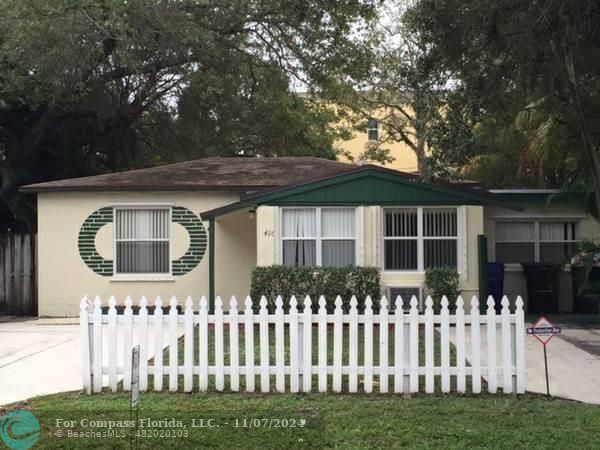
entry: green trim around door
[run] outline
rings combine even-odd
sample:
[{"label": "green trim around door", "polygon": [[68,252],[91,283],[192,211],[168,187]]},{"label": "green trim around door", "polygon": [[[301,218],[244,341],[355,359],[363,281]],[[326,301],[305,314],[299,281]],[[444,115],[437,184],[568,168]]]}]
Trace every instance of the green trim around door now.
[{"label": "green trim around door", "polygon": [[215,219],[210,217],[209,222],[209,311],[211,314],[214,312],[215,294]]},{"label": "green trim around door", "polygon": [[478,264],[479,286],[479,299],[480,311],[484,313],[487,309],[488,285],[488,269],[487,262],[488,264],[487,238],[483,235],[478,235]]}]

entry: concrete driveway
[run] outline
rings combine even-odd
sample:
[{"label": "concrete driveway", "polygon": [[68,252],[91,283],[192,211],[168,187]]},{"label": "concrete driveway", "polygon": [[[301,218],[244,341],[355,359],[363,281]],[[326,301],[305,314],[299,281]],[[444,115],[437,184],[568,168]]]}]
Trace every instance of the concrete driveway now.
[{"label": "concrete driveway", "polygon": [[36,396],[66,391],[81,389],[81,351],[78,325],[58,324],[47,324],[47,322],[36,320],[2,320],[0,324],[0,405],[23,400]]},{"label": "concrete driveway", "polygon": [[[555,325],[561,326],[562,334],[553,338],[547,346],[550,392],[551,396],[559,397],[594,404],[600,404],[600,328],[596,322],[575,323],[569,318],[559,316],[550,318]],[[535,337],[525,335],[525,348],[527,375],[527,392],[546,394],[545,372],[542,345]],[[486,329],[482,325],[481,334],[481,349],[487,348]],[[470,333],[466,333],[466,359],[470,360]],[[501,351],[500,338],[497,342],[497,361],[501,361]],[[455,342],[455,329],[451,327],[450,336],[451,342]],[[482,365],[486,364],[485,352],[481,352]],[[500,336],[500,327],[498,327],[496,336]],[[500,378],[497,386],[502,387]],[[525,326],[532,326],[529,322]]]},{"label": "concrete driveway", "polygon": [[[24,400],[37,396],[82,389],[81,348],[79,318],[65,319],[38,319],[24,320],[0,318],[0,405]],[[103,360],[108,361],[108,342],[105,334],[103,341]],[[163,327],[163,343],[167,346],[169,335],[169,327]],[[123,357],[123,348],[119,345],[118,354],[119,362]],[[154,347],[148,349],[148,358],[154,358]],[[122,329],[119,326],[118,342],[123,342]],[[135,331],[132,336],[134,343],[140,341]],[[177,329],[180,337],[183,333],[183,324]]]},{"label": "concrete driveway", "polygon": [[[573,322],[560,317],[552,318],[556,325],[561,326],[562,333],[550,341],[547,346],[550,387],[550,395],[576,400],[587,403],[600,404],[600,328],[596,322],[583,324]],[[526,336],[526,358],[528,378],[528,384],[527,389],[532,392],[546,393],[543,353],[543,347],[536,339],[530,336]]]}]

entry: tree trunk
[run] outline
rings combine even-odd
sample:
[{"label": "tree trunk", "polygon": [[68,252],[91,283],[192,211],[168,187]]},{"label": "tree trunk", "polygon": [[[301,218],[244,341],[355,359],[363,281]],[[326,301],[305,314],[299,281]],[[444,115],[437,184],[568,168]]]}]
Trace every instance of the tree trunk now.
[{"label": "tree trunk", "polygon": [[417,105],[418,102],[415,102],[415,124],[416,144],[414,149],[417,157],[417,162],[419,174],[425,180],[430,180],[432,176],[426,154],[426,137],[427,127],[423,112],[420,109]]}]

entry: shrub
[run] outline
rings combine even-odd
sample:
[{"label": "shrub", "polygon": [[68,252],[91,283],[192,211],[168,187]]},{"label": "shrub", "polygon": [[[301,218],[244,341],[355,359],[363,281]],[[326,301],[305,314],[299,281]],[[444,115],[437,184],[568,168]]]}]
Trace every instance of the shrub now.
[{"label": "shrub", "polygon": [[448,267],[435,268],[427,269],[425,276],[425,281],[428,293],[432,298],[434,302],[434,307],[435,311],[439,311],[441,304],[441,300],[444,295],[448,298],[450,310],[454,310],[457,297],[461,294],[461,290],[459,288],[459,275],[457,271]]},{"label": "shrub", "polygon": [[295,267],[275,265],[264,267],[257,267],[252,271],[251,292],[254,308],[258,309],[261,296],[265,296],[268,301],[268,309],[274,312],[276,296],[281,295],[284,302],[284,310],[288,311],[291,295],[296,296],[299,310],[303,308],[304,297],[308,294],[313,302],[311,307],[315,312],[319,309],[318,300],[322,294],[326,300],[326,308],[329,313],[333,312],[335,307],[335,298],[340,295],[343,302],[342,309],[347,312],[350,307],[350,300],[353,294],[357,297],[359,311],[364,311],[364,301],[369,294],[374,302],[374,310],[379,303],[380,289],[380,273],[377,267],[349,267],[343,268],[321,267]]}]

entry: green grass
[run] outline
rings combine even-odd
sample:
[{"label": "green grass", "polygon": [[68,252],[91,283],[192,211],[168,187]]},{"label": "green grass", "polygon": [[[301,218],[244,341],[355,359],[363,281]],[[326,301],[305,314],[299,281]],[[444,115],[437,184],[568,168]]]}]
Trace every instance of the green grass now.
[{"label": "green grass", "polygon": [[[156,437],[139,440],[139,448],[278,448],[412,448],[600,448],[600,407],[559,400],[548,401],[538,396],[513,397],[420,395],[410,398],[394,395],[363,395],[219,394],[214,392],[206,394],[187,394],[151,393],[141,394],[140,418],[166,419],[175,418],[183,422],[187,436],[176,438]],[[67,427],[55,425],[58,418],[77,422],[72,429],[80,432],[92,430],[81,425],[81,419],[96,420],[129,420],[128,396],[124,393],[106,393],[90,396],[79,393],[67,393],[37,398],[5,409],[27,408],[40,420],[42,431],[37,448],[54,449],[129,448],[129,437],[66,437]],[[235,421],[252,418],[305,420],[305,426],[293,428],[253,428],[235,427]],[[191,428],[192,419],[214,419],[219,428]]]},{"label": "green grass", "polygon": [[[167,393],[168,379],[165,375],[163,393],[142,392],[139,419],[174,419],[180,421],[183,428],[163,427],[145,427],[140,429],[139,448],[265,448],[272,449],[317,448],[508,448],[600,448],[600,407],[559,400],[548,401],[539,396],[444,395],[440,394],[408,396],[389,394],[295,394],[227,393],[229,380],[225,377],[225,393],[214,392],[214,376],[210,377],[209,393],[197,393],[198,376],[194,377],[195,393]],[[114,435],[91,436],[90,432],[105,433],[107,428],[88,426],[85,421],[130,421],[128,393],[104,393],[91,396],[80,393],[68,393],[36,398],[24,403],[0,409],[0,415],[10,410],[21,408],[30,409],[41,422],[42,431],[38,448],[56,449],[129,448],[134,428],[113,428]],[[374,365],[378,364],[378,331],[374,328]],[[255,427],[243,426],[254,419],[267,419],[266,426]],[[211,329],[208,361],[214,365],[214,343]],[[344,334],[343,362],[348,363],[347,328]],[[332,361],[332,330],[328,329],[329,365]],[[225,335],[225,365],[230,361],[227,331]],[[436,336],[434,363],[439,364],[439,336]],[[274,337],[271,330],[270,337],[271,364],[274,364]],[[424,357],[423,330],[420,330],[420,359]],[[194,418],[199,423],[219,426],[198,428],[192,426]],[[180,341],[178,359],[183,364],[183,342]],[[285,419],[296,427],[276,427]],[[68,432],[89,433],[81,437],[69,437]],[[363,348],[359,347],[359,366],[363,360]],[[240,376],[240,390],[245,388],[245,379]],[[72,427],[65,426],[61,420],[74,422]],[[258,350],[258,329],[255,329],[255,343]],[[343,387],[347,391],[347,377],[343,376]],[[455,358],[454,349],[450,347],[451,361]],[[168,363],[168,352],[164,351],[164,362]],[[389,360],[391,366],[394,357],[390,351]],[[259,360],[259,352],[255,351],[256,364]],[[245,337],[240,329],[240,343]],[[272,390],[276,380],[271,376]],[[240,362],[245,360],[241,349]],[[359,342],[363,339],[359,327]],[[388,337],[393,343],[393,331]],[[376,376],[374,390],[378,390]],[[257,375],[256,388],[260,386]],[[150,376],[149,389],[153,386]],[[313,389],[317,386],[314,376]],[[328,380],[331,389],[331,376]]]}]

